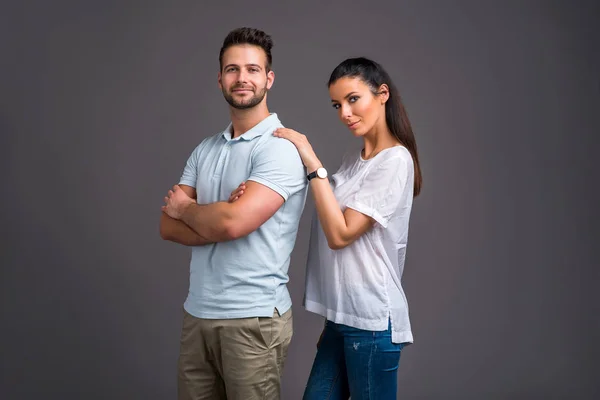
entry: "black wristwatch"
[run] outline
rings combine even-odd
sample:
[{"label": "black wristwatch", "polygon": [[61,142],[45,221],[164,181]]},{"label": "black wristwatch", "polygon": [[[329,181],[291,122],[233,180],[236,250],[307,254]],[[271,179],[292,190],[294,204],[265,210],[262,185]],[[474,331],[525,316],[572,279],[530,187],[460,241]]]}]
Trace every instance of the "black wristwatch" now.
[{"label": "black wristwatch", "polygon": [[327,171],[325,168],[321,167],[309,174],[307,176],[308,181],[316,177],[323,179],[325,179],[328,175]]}]

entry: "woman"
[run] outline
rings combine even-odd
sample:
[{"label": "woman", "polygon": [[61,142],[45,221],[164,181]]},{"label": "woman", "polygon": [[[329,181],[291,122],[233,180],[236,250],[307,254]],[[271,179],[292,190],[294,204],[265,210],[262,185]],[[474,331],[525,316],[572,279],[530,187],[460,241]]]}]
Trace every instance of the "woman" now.
[{"label": "woman", "polygon": [[[330,97],[340,119],[354,135],[363,139],[364,147],[360,153],[347,155],[329,184],[322,164],[305,136],[290,129],[280,128],[273,135],[289,140],[296,146],[309,173],[308,177],[314,198],[318,221],[313,221],[308,260],[304,305],[307,310],[324,316],[326,321],[303,399],[375,399],[379,400],[396,399],[398,366],[402,348],[413,341],[406,298],[401,285],[412,200],[419,194],[422,182],[415,139],[399,95],[389,76],[380,65],[366,58],[347,59],[334,69],[328,83]],[[243,183],[232,194],[229,200],[234,201],[244,193]]]}]

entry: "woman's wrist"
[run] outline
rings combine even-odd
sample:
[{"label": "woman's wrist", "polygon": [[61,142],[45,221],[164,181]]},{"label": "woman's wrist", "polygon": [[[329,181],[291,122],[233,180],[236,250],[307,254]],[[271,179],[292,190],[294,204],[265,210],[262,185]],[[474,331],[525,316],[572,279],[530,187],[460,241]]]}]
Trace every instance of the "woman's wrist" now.
[{"label": "woman's wrist", "polygon": [[309,173],[311,173],[315,171],[319,168],[323,166],[319,159],[316,159],[306,164],[308,174]]}]

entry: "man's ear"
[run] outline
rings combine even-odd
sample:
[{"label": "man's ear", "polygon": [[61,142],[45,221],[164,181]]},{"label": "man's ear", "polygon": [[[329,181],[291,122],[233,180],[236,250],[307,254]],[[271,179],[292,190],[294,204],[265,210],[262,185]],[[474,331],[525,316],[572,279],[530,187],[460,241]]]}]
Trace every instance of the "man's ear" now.
[{"label": "man's ear", "polygon": [[221,73],[219,70],[218,77],[218,85],[219,89],[223,90],[222,89],[222,79],[221,81],[222,77]]},{"label": "man's ear", "polygon": [[271,88],[273,84],[275,79],[275,75],[273,71],[271,69],[267,74],[267,89],[269,89]]}]

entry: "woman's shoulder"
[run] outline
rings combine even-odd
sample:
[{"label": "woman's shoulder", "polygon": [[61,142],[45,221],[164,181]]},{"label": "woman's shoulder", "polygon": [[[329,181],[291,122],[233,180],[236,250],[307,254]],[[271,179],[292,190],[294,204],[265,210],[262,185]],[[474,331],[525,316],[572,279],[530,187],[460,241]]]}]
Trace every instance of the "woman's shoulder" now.
[{"label": "woman's shoulder", "polygon": [[382,161],[393,159],[400,159],[404,160],[409,159],[413,159],[410,153],[406,147],[402,145],[396,145],[383,150],[376,156],[380,156]]},{"label": "woman's shoulder", "polygon": [[397,145],[383,150],[370,160],[370,164],[371,169],[393,169],[404,166],[405,168],[408,164],[412,164],[412,157],[409,151],[403,145]]}]

